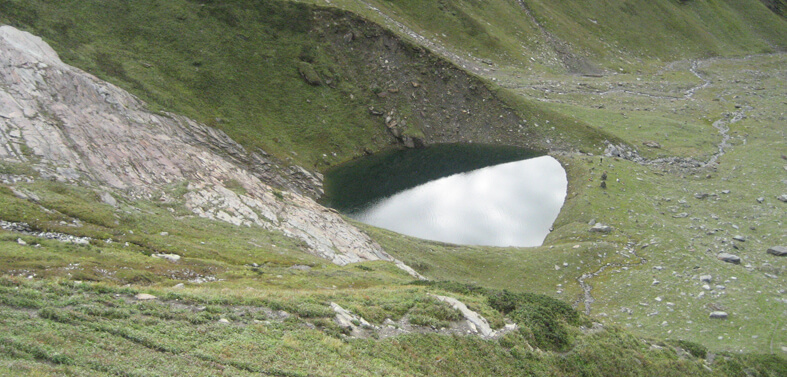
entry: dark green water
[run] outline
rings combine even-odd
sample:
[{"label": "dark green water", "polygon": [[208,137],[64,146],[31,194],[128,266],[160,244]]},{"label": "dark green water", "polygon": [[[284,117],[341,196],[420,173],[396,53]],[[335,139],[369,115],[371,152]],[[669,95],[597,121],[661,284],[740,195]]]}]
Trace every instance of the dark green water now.
[{"label": "dark green water", "polygon": [[397,193],[443,177],[509,162],[523,160],[541,155],[541,153],[516,147],[469,144],[442,144],[419,149],[393,150],[361,158],[338,166],[326,172],[324,184],[325,195],[321,200],[322,204],[348,214],[356,213],[383,198],[389,197]]}]

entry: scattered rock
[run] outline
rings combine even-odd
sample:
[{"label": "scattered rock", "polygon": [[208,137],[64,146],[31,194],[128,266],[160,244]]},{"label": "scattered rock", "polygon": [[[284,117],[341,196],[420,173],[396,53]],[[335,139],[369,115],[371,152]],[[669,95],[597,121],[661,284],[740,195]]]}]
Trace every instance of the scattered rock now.
[{"label": "scattered rock", "polygon": [[660,149],[661,147],[661,146],[658,142],[652,141],[646,141],[642,143],[644,144],[643,145],[650,148]]},{"label": "scattered rock", "polygon": [[218,320],[218,323],[223,324],[230,324],[230,321],[229,320],[225,318],[222,318]]},{"label": "scattered rock", "polygon": [[758,203],[763,203],[765,200],[765,198],[763,197],[759,197],[756,199]]},{"label": "scattered rock", "polygon": [[179,283],[174,286],[173,285],[173,289],[181,289],[185,287],[186,286],[182,283]]},{"label": "scattered rock", "polygon": [[25,241],[20,238],[18,238],[17,241],[18,244],[24,246],[28,245],[27,244]]},{"label": "scattered rock", "polygon": [[167,232],[161,232],[160,235],[163,236],[167,236],[170,234]]},{"label": "scattered rock", "polygon": [[674,218],[685,218],[689,216],[689,214],[684,212],[671,216]]},{"label": "scattered rock", "polygon": [[297,270],[305,271],[309,271],[313,268],[307,265],[294,265],[290,267],[290,269]]},{"label": "scattered rock", "polygon": [[786,202],[787,204],[787,194],[784,194],[776,198],[779,200],[783,202]]},{"label": "scattered rock", "polygon": [[737,255],[726,253],[721,253],[717,255],[718,259],[727,263],[740,264],[741,259]]},{"label": "scattered rock", "polygon": [[612,231],[613,227],[601,223],[597,223],[591,227],[589,231],[592,232],[608,233]]},{"label": "scattered rock", "polygon": [[733,240],[741,242],[745,242],[746,240],[744,236],[739,235],[735,235],[733,238]]},{"label": "scattered rock", "polygon": [[176,254],[152,254],[151,256],[155,258],[165,259],[172,262],[176,262],[180,260],[181,258],[182,257]]},{"label": "scattered rock", "polygon": [[767,248],[767,253],[776,256],[782,257],[787,256],[787,246],[774,246],[768,249]]},{"label": "scattered rock", "polygon": [[699,277],[700,281],[705,282],[711,282],[712,280],[712,276],[710,275],[702,275]]},{"label": "scattered rock", "polygon": [[136,295],[133,297],[137,300],[144,301],[149,300],[153,300],[157,299],[157,297],[153,295],[144,293],[140,293]]},{"label": "scattered rock", "polygon": [[728,313],[727,313],[723,311],[714,311],[710,313],[709,317],[712,319],[725,319],[728,317]]},{"label": "scattered rock", "polygon": [[695,193],[694,196],[697,199],[704,199],[708,197],[710,195],[706,193]]}]

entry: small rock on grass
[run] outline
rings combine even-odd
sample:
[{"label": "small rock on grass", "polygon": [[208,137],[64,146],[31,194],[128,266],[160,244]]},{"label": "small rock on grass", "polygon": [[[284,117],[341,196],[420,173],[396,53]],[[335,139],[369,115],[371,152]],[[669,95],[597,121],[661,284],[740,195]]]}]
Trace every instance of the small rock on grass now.
[{"label": "small rock on grass", "polygon": [[787,256],[787,246],[774,246],[768,249],[767,248],[767,253],[776,256],[782,257]]},{"label": "small rock on grass", "polygon": [[170,261],[172,262],[176,262],[182,257],[176,254],[152,254],[151,256],[155,258],[165,259]]},{"label": "small rock on grass", "polygon": [[783,202],[787,202],[787,194],[784,194],[778,197],[776,198],[779,200]]},{"label": "small rock on grass", "polygon": [[725,319],[728,317],[728,313],[727,313],[723,311],[714,311],[710,313],[709,317],[712,319]]},{"label": "small rock on grass", "polygon": [[591,227],[589,231],[592,232],[608,233],[612,231],[613,227],[601,223],[597,223]]},{"label": "small rock on grass", "polygon": [[721,253],[717,255],[718,259],[727,263],[740,264],[741,259],[737,255],[726,253]]},{"label": "small rock on grass", "polygon": [[133,297],[137,300],[143,301],[150,300],[154,300],[158,298],[156,296],[145,293],[140,293],[136,295]]}]

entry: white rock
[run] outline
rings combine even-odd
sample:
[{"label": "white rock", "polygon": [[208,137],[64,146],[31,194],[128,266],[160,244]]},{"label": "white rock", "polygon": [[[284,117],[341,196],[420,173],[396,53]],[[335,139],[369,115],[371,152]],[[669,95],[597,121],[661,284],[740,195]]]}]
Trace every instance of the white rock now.
[{"label": "white rock", "polygon": [[135,294],[134,299],[142,301],[153,300],[157,299],[157,297],[153,295],[145,293],[140,293],[136,295]]},{"label": "white rock", "polygon": [[182,257],[176,254],[152,254],[151,256],[155,258],[165,259],[172,262],[176,262],[180,260],[181,258]]},{"label": "white rock", "polygon": [[486,319],[477,313],[471,310],[462,302],[454,298],[437,295],[433,295],[441,301],[445,302],[461,312],[465,317],[469,324],[473,327],[485,337],[490,337],[494,335],[495,331],[491,329]]}]

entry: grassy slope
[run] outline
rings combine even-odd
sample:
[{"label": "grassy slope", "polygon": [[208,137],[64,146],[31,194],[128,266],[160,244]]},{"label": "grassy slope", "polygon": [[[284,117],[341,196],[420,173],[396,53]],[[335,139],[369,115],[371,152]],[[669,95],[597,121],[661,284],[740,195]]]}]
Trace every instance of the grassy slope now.
[{"label": "grassy slope", "polygon": [[[38,205],[17,199],[3,189],[2,220],[27,221],[40,227],[116,241],[79,247],[22,236],[29,244],[42,243],[40,249],[18,246],[15,233],[1,233],[4,272],[45,282],[29,283],[14,277],[5,280],[1,314],[5,337],[0,364],[7,372],[94,374],[103,371],[90,360],[98,355],[114,366],[135,363],[155,373],[207,373],[225,368],[236,374],[265,371],[275,374],[457,374],[461,371],[501,374],[543,373],[575,375],[581,372],[613,374],[711,374],[695,359],[681,360],[672,349],[653,351],[645,342],[619,330],[579,336],[571,353],[525,352],[527,337],[489,343],[467,338],[412,335],[394,340],[341,340],[333,336],[328,301],[335,301],[378,323],[412,309],[426,297],[425,288],[407,285],[408,277],[382,263],[338,268],[300,252],[299,246],[279,235],[171,215],[162,204],[126,203],[117,211],[100,203],[92,192],[54,185],[35,184],[27,188],[41,195],[43,205],[69,216],[43,212]],[[766,95],[750,97],[732,85],[697,94],[701,102],[674,113],[669,104],[656,104],[656,114],[641,109],[652,101],[629,97],[591,98],[581,93],[557,96],[561,102],[546,106],[635,143],[667,132],[678,135],[653,154],[704,156],[711,152],[714,139],[710,122],[743,100],[760,109],[756,118],[735,125],[735,149],[722,160],[722,170],[711,179],[689,179],[619,161],[599,166],[594,158],[565,159],[572,181],[570,198],[549,241],[553,248],[497,249],[459,247],[421,242],[374,229],[367,230],[386,247],[429,276],[521,291],[538,291],[573,301],[581,291],[575,278],[608,263],[637,263],[638,259],[620,251],[627,242],[652,245],[638,252],[652,262],[624,274],[611,268],[594,280],[595,312],[642,333],[666,337],[662,323],[695,323],[673,331],[675,338],[698,340],[716,349],[769,352],[767,342],[785,343],[775,319],[782,315],[776,292],[780,281],[767,278],[764,273],[782,275],[785,263],[764,258],[759,246],[783,241],[776,186],[751,191],[749,181],[764,182],[781,173],[778,157],[755,152],[782,148],[777,99],[783,97],[783,79],[769,77]],[[221,117],[225,121],[214,123],[253,146],[255,142],[282,157],[296,149],[303,160],[314,164],[327,149],[308,127],[319,115],[295,105],[307,98],[334,109],[354,90],[336,91],[306,85],[291,65],[309,39],[298,31],[298,6],[277,5],[276,12],[206,15],[197,2],[149,2],[157,7],[152,17],[138,8],[112,9],[112,2],[67,2],[70,12],[55,12],[48,2],[0,1],[2,20],[46,32],[65,58],[143,95],[156,106],[181,111],[205,121]],[[757,37],[768,30],[770,42],[783,47],[783,25],[750,2],[699,2],[679,8],[660,1],[652,3],[693,24],[729,19],[724,25],[746,29],[743,34],[707,30],[690,39],[684,57],[720,54],[741,54],[769,49]],[[478,56],[513,66],[522,62],[513,45],[526,42],[503,34],[504,25],[492,21],[510,19],[514,5],[502,1],[483,8],[452,1],[444,26],[469,17],[461,30],[447,29],[445,42]],[[536,15],[554,33],[606,67],[633,67],[632,58],[669,59],[675,44],[645,52],[647,38],[622,42],[616,47],[578,37],[585,13],[573,13],[562,4],[528,2]],[[713,253],[685,253],[686,244],[700,251],[719,242],[693,226],[722,227],[727,239],[735,232],[731,225],[752,223],[756,245],[741,253],[752,261],[754,274],[714,262]],[[281,308],[300,316],[298,320],[264,328],[236,314],[248,305]],[[777,375],[785,362],[736,356],[713,366],[716,374],[738,374],[769,365]],[[737,278],[724,296],[697,299],[696,265],[722,279]],[[366,137],[337,127],[334,136],[342,158],[367,145]],[[325,113],[338,124],[366,125],[364,103]],[[736,200],[693,202],[692,192],[732,189]],[[608,236],[588,237],[585,224],[592,218],[613,224],[619,230]],[[637,19],[600,6],[594,20],[638,25]],[[165,298],[166,304],[130,303],[128,296],[142,288]],[[733,320],[721,326],[705,319],[709,305],[732,311]],[[453,292],[492,318],[502,318],[482,297]],[[512,25],[532,45],[544,45],[531,25],[516,19]],[[602,168],[623,181],[606,192],[597,189],[597,176]],[[665,80],[681,88],[696,84],[696,79],[676,68]],[[195,277],[224,279],[207,285],[188,284],[184,294],[167,287]],[[534,98],[528,76],[519,82],[512,77],[505,84],[515,92]],[[672,219],[672,207],[684,197],[692,207],[690,219]],[[185,257],[177,266],[145,256],[153,252],[177,252]],[[749,63],[707,69],[725,82]],[[201,316],[171,304],[179,300],[212,308]],[[225,50],[245,39],[236,33],[253,33],[254,49]],[[647,302],[662,314],[653,317],[639,303],[659,296],[665,300]],[[214,323],[223,314],[242,324],[225,328]],[[221,63],[242,55],[252,68]],[[171,370],[158,370],[161,355],[175,361]],[[768,208],[750,205],[760,194],[769,197]],[[603,39],[624,41],[617,30],[605,30]],[[75,228],[57,223],[79,217],[85,225]],[[637,87],[634,75],[615,77],[629,87]],[[117,359],[119,352],[103,352],[101,347],[133,353],[129,359]],[[111,22],[97,22],[93,15],[112,11]],[[247,100],[260,96],[259,109],[245,110]],[[273,69],[264,81],[256,78],[259,66]],[[287,268],[296,263],[314,266],[308,273]],[[392,2],[400,18],[410,3]],[[5,173],[24,174],[24,167],[4,166]],[[222,333],[206,346],[196,347],[211,333]],[[533,56],[549,56],[549,49],[533,47]],[[780,60],[762,62],[764,69],[778,69]],[[73,285],[70,280],[103,281],[99,284]],[[233,43],[213,40],[215,35],[229,35]],[[620,307],[635,308],[635,316],[625,316]],[[318,325],[323,331],[308,330],[305,321]],[[127,40],[128,31],[148,37]],[[658,82],[666,77],[656,74],[645,81]],[[626,46],[621,58],[609,52]],[[720,224],[710,223],[711,214],[721,216]],[[253,291],[251,302],[237,296]],[[285,22],[270,15],[293,15]],[[759,20],[741,27],[739,19]],[[294,352],[304,364],[291,364]],[[449,349],[449,355],[433,353],[435,349]],[[584,2],[575,9],[592,12]],[[482,28],[496,40],[472,29]],[[640,4],[645,15],[651,2]],[[679,305],[673,314],[666,303]],[[564,84],[577,78],[558,77]],[[234,16],[245,22],[232,26]],[[128,290],[115,285],[133,283]],[[280,86],[271,93],[270,81]],[[703,134],[698,139],[680,134]],[[711,4],[721,11],[709,14]],[[556,68],[544,59],[543,67]]]},{"label": "grassy slope", "polygon": [[[554,46],[569,44],[569,48],[557,48],[604,68],[625,71],[640,69],[645,65],[686,58],[718,56],[734,56],[783,50],[787,47],[786,20],[770,11],[760,0],[724,0],[680,2],[676,0],[633,0],[624,2],[589,0],[562,2],[538,0],[502,0],[483,2],[468,0],[455,1],[370,0],[363,2],[375,7],[428,38],[433,39],[464,56],[468,55],[489,60],[502,66],[528,67],[538,70],[560,71],[564,69]],[[338,0],[330,3],[376,19],[375,12],[355,1]],[[324,0],[307,0],[312,3],[325,4]],[[548,40],[544,33],[552,34],[553,40]],[[530,16],[523,10],[523,6],[529,10]]]}]

